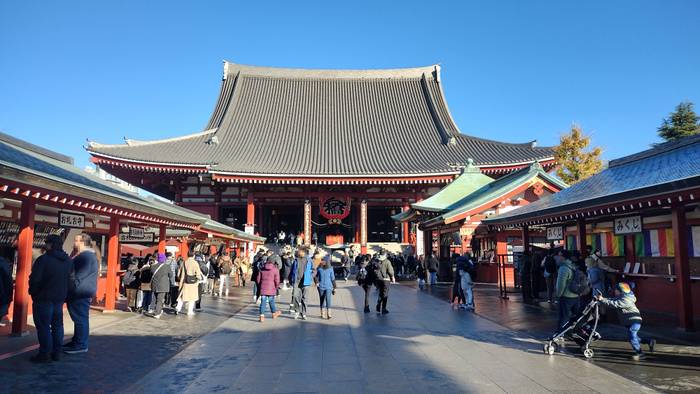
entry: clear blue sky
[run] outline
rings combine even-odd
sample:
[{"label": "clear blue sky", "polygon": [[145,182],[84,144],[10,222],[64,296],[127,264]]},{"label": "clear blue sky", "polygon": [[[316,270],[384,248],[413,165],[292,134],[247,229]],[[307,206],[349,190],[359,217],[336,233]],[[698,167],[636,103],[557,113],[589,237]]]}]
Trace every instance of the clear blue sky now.
[{"label": "clear blue sky", "polygon": [[445,92],[453,115],[463,133],[510,142],[539,141],[540,145],[553,145],[573,121],[581,124],[604,149],[608,159],[638,151],[657,141],[656,130],[661,121],[682,99],[700,104],[700,1],[516,1],[323,2],[285,1],[276,2],[190,1],[5,1],[0,2],[0,130],[75,157],[77,165],[87,165],[88,156],[81,147],[87,139],[116,144],[125,136],[137,139],[155,139],[200,131],[205,125],[218,93],[223,59],[245,64],[315,68],[372,68],[405,67],[442,63]]}]

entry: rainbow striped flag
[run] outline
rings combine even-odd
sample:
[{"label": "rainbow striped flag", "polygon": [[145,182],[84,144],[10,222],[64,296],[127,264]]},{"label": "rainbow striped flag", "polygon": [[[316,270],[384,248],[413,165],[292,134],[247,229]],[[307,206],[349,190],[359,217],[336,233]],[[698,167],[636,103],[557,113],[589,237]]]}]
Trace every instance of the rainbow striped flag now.
[{"label": "rainbow striped flag", "polygon": [[599,249],[603,256],[624,256],[624,236],[621,235],[617,236],[610,232],[601,233],[587,234],[587,245],[590,245],[594,250]]},{"label": "rainbow striped flag", "polygon": [[689,251],[689,256],[700,257],[700,226],[690,226],[689,229],[688,243]]},{"label": "rainbow striped flag", "polygon": [[653,257],[670,257],[674,256],[674,247],[672,229],[651,229],[649,230],[645,230],[641,233],[643,253],[642,256]]}]

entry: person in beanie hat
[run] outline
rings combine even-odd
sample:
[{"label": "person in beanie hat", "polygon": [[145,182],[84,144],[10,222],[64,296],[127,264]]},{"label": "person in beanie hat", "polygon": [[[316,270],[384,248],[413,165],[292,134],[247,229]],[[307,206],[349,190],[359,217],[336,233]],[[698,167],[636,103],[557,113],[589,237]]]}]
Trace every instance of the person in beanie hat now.
[{"label": "person in beanie hat", "polygon": [[611,298],[606,298],[600,293],[595,296],[598,301],[604,305],[614,308],[618,311],[620,323],[628,329],[629,333],[629,341],[634,351],[633,360],[637,361],[644,357],[641,347],[641,343],[648,344],[650,352],[653,352],[655,344],[655,339],[640,339],[637,332],[641,329],[642,319],[641,315],[636,305],[636,298],[632,290],[632,286],[625,282],[619,282],[616,287],[615,292],[615,297]]}]

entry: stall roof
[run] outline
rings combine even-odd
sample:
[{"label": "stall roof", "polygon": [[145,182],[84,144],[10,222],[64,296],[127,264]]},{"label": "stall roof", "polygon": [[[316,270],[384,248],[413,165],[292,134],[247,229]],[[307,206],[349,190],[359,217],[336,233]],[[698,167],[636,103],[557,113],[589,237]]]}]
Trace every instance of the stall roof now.
[{"label": "stall roof", "polygon": [[441,215],[427,221],[423,225],[427,227],[432,227],[436,225],[452,223],[465,217],[466,216],[478,213],[488,205],[524,185],[528,185],[538,178],[552,185],[561,190],[567,187],[565,183],[556,177],[549,174],[543,170],[539,163],[534,163],[529,167],[512,173],[489,183],[461,199],[456,207],[445,212]]},{"label": "stall roof", "polygon": [[489,218],[484,221],[491,225],[506,224],[511,225],[543,218],[563,215],[576,210],[596,208],[620,202],[646,198],[698,187],[700,186],[700,134],[661,144],[642,152],[611,161],[607,169],[568,188],[517,210]]},{"label": "stall roof", "polygon": [[432,196],[422,201],[411,204],[412,208],[419,211],[440,212],[456,208],[473,193],[490,183],[495,181],[494,179],[482,173],[479,168],[473,165],[473,161],[470,159],[467,166],[459,177]]}]

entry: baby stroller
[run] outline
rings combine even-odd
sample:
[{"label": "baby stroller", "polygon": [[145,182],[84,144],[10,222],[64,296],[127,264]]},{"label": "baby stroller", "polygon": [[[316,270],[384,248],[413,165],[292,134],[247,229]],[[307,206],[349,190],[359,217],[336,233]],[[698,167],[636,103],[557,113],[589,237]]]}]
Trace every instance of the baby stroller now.
[{"label": "baby stroller", "polygon": [[590,347],[591,343],[601,338],[601,335],[596,331],[599,321],[599,303],[594,297],[584,308],[579,315],[571,319],[544,344],[543,349],[545,354],[552,355],[557,351],[559,347],[564,345],[565,340],[569,340],[575,342],[580,348],[585,358],[589,359],[594,356],[594,351]]}]

